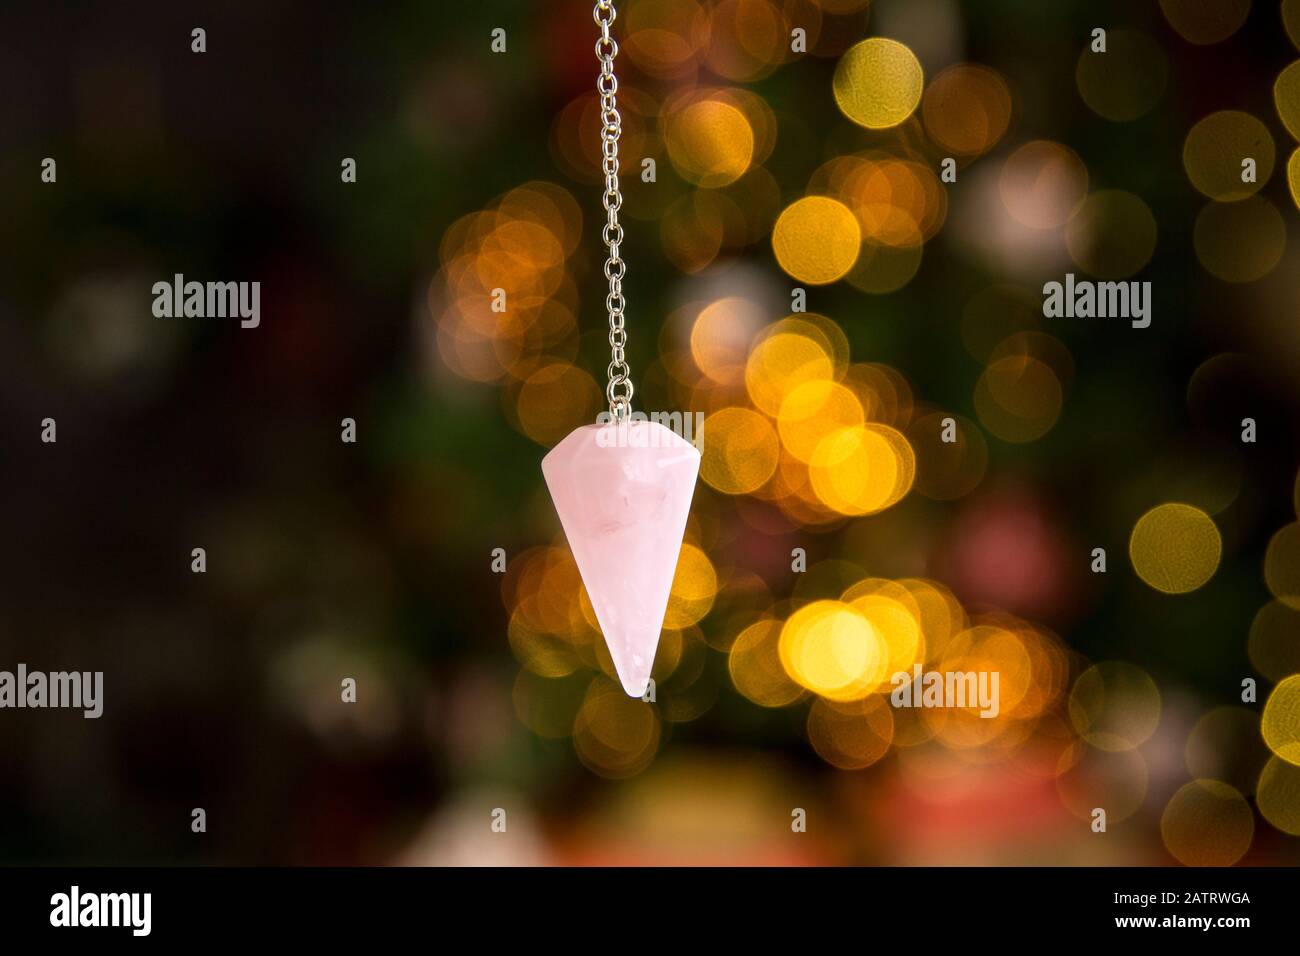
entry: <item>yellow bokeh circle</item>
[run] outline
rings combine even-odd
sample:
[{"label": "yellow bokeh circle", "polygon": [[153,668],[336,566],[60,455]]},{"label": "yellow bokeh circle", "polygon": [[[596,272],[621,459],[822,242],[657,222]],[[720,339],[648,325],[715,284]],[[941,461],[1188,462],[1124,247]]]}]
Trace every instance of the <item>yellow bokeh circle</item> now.
[{"label": "yellow bokeh circle", "polygon": [[819,442],[828,435],[842,428],[864,425],[865,417],[861,401],[851,389],[839,383],[826,380],[810,380],[799,385],[785,396],[778,414],[778,426],[781,442],[789,453],[802,462],[810,463]]},{"label": "yellow bokeh circle", "polygon": [[1214,574],[1218,567],[1222,552],[1222,542],[1219,532],[1212,519],[1201,509],[1183,503],[1166,503],[1153,508],[1141,517],[1135,525],[1130,539],[1129,550],[1131,561],[1138,576],[1151,587],[1168,594],[1188,593],[1204,585]]},{"label": "yellow bokeh circle", "polygon": [[843,428],[824,437],[818,444],[809,463],[809,475],[814,493],[827,508],[842,515],[859,516],[881,511],[901,500],[911,488],[915,475],[915,455],[905,437],[893,428],[875,423],[869,423],[863,426]]},{"label": "yellow bokeh circle", "polygon": [[1281,681],[1272,691],[1265,706],[1261,723],[1261,731],[1265,742],[1274,754],[1289,763],[1300,766],[1300,674],[1294,674]]},{"label": "yellow bokeh circle", "polygon": [[746,363],[745,382],[748,394],[758,409],[774,418],[779,415],[781,407],[787,395],[806,382],[832,380],[835,375],[835,364],[826,344],[810,336],[795,332],[778,332],[763,339],[752,350]]},{"label": "yellow bokeh circle", "polygon": [[[1191,128],[1184,143],[1183,162],[1188,176],[1195,188],[1208,197],[1223,202],[1240,200],[1257,192],[1270,178],[1275,164],[1276,149],[1271,135],[1262,121],[1247,113],[1231,109],[1208,114]],[[1255,162],[1255,176],[1252,182],[1243,182],[1243,162],[1249,159]]]},{"label": "yellow bokeh circle", "polygon": [[1280,119],[1293,138],[1300,139],[1300,59],[1288,65],[1279,75],[1274,86],[1274,100]]},{"label": "yellow bokeh circle", "polygon": [[779,642],[780,659],[788,675],[798,684],[825,698],[841,701],[857,700],[872,692],[888,678],[889,651],[866,617],[854,608],[840,601],[822,600],[804,606],[791,615],[783,627]]},{"label": "yellow bokeh circle", "polygon": [[1277,531],[1270,541],[1265,553],[1264,576],[1270,591],[1280,602],[1294,609],[1300,609],[1300,523],[1292,523]]},{"label": "yellow bokeh circle", "polygon": [[734,182],[742,176],[750,166],[754,151],[754,132],[744,113],[733,104],[717,99],[702,99],[687,105],[668,119],[665,132],[665,142],[671,162],[682,177],[695,184],[707,188],[721,187]]},{"label": "yellow bokeh circle", "polygon": [[833,92],[837,105],[850,120],[866,128],[881,129],[895,126],[907,119],[920,103],[924,85],[924,76],[920,63],[909,48],[896,40],[874,37],[858,43],[845,52],[837,65],[833,80]]},{"label": "yellow bokeh circle", "polygon": [[794,202],[781,213],[773,229],[772,245],[779,266],[794,279],[813,285],[829,284],[845,276],[858,260],[861,243],[861,230],[857,219],[849,208],[836,200],[822,196],[809,196]]},{"label": "yellow bokeh circle", "polygon": [[1261,814],[1272,826],[1285,833],[1300,837],[1300,767],[1274,756],[1269,761],[1261,772],[1256,790],[1256,804]]},{"label": "yellow bokeh circle", "polygon": [[703,450],[700,471],[701,478],[712,487],[727,494],[747,494],[761,487],[775,472],[780,456],[780,445],[776,430],[767,418],[754,410],[742,407],[727,407],[714,412],[704,422],[702,433]]}]

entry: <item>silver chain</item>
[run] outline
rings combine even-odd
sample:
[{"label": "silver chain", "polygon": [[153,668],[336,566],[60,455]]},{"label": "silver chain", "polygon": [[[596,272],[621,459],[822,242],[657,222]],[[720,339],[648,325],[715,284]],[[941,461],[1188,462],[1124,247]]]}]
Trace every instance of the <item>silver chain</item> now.
[{"label": "silver chain", "polygon": [[594,19],[601,29],[601,36],[594,48],[602,69],[596,82],[601,104],[603,168],[605,179],[603,202],[608,218],[601,235],[609,251],[603,272],[610,283],[606,304],[608,313],[611,360],[607,372],[608,378],[607,395],[614,421],[628,420],[633,392],[629,366],[625,361],[626,332],[624,326],[624,301],[621,286],[626,269],[620,254],[623,230],[618,219],[622,196],[619,184],[618,144],[621,131],[621,118],[616,99],[618,85],[614,70],[614,62],[619,47],[611,35],[611,27],[616,15],[613,0],[597,0],[593,14]]}]

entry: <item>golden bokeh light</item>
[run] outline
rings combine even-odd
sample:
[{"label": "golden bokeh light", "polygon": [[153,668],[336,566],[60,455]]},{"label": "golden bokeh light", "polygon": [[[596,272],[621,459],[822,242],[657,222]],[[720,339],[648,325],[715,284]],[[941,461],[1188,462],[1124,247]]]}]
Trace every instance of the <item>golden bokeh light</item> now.
[{"label": "golden bokeh light", "polygon": [[584,765],[598,775],[613,779],[621,779],[637,775],[651,763],[658,748],[661,733],[659,716],[656,708],[626,694],[612,681],[602,676],[592,681],[574,721],[572,734],[575,751]]},{"label": "golden bokeh light", "polygon": [[831,700],[844,701],[861,699],[888,680],[889,649],[864,615],[843,602],[823,599],[804,606],[791,615],[782,628],[779,643],[780,660],[788,675],[801,686]]},{"label": "golden bokeh light", "polygon": [[1056,424],[1061,412],[1064,398],[1063,387],[1054,370],[1044,362],[1026,355],[1009,355],[992,359],[977,383],[974,394],[974,404],[981,423],[988,431],[1005,441],[1016,443],[1030,442],[1042,437]]},{"label": "golden bokeh light", "polygon": [[1228,784],[1217,780],[1199,779],[1183,785],[1166,804],[1160,820],[1161,835],[1169,853],[1186,866],[1231,866],[1244,856],[1251,844],[1254,833],[1254,819],[1252,810],[1242,794]]},{"label": "golden bokeh light", "polygon": [[[1196,190],[1212,199],[1222,202],[1233,202],[1254,194],[1265,185],[1272,174],[1276,159],[1276,148],[1267,127],[1257,118],[1247,113],[1234,110],[1225,110],[1209,114],[1191,128],[1184,143],[1183,162],[1187,174]],[[1253,160],[1256,166],[1255,179],[1250,182],[1243,182],[1243,162]]]},{"label": "golden bokeh light", "polygon": [[1218,530],[1210,516],[1200,509],[1184,503],[1164,503],[1146,512],[1135,524],[1129,543],[1130,558],[1137,575],[1151,587],[1166,594],[1182,594],[1196,590],[1210,580],[1218,568],[1222,552],[1222,541]]},{"label": "golden bokeh light", "polygon": [[831,198],[820,196],[810,196],[795,201],[782,212],[773,229],[772,243],[777,262],[786,273],[796,280],[814,285],[828,284],[842,278],[857,261],[861,244],[861,231],[856,217],[845,205]]},{"label": "golden bokeh light", "polygon": [[888,657],[886,672],[889,677],[901,672],[910,672],[913,664],[925,659],[925,643],[919,620],[919,613],[909,591],[893,582],[882,582],[881,586],[866,592],[844,597],[846,603],[865,617],[887,649]]},{"label": "golden bokeh light", "polygon": [[666,118],[665,141],[672,165],[685,180],[705,188],[715,188],[734,183],[748,170],[754,153],[754,133],[745,115],[739,108],[719,98],[705,97],[689,103]]},{"label": "golden bokeh light", "polygon": [[1155,683],[1147,673],[1135,665],[1120,661],[1109,661],[1094,665],[1080,675],[1071,689],[1068,707],[1070,721],[1080,736],[1092,746],[1108,751],[1128,750],[1139,746],[1154,733],[1159,723],[1161,711],[1161,698]]},{"label": "golden bokeh light", "polygon": [[721,409],[706,418],[703,428],[703,446],[700,475],[707,484],[721,492],[734,495],[751,493],[766,483],[776,470],[780,456],[780,444],[776,430],[768,418],[749,408],[732,406]]},{"label": "golden bokeh light", "polygon": [[438,248],[441,267],[428,289],[428,306],[437,330],[433,341],[443,364],[458,376],[473,381],[495,383],[524,381],[544,366],[569,363],[577,354],[577,331],[572,309],[577,300],[566,263],[581,236],[581,213],[569,192],[548,182],[530,182],[508,192],[485,210],[463,216],[446,229]]},{"label": "golden bokeh light", "polygon": [[1016,221],[1025,226],[1041,230],[1056,228],[1064,224],[1087,193],[1089,176],[1085,164],[1074,151],[1059,143],[1036,139],[1017,148],[1003,163],[999,181],[1000,195],[1007,210]]},{"label": "golden bokeh light", "polygon": [[977,64],[963,63],[946,68],[935,76],[926,88],[921,107],[922,120],[929,135],[941,148],[959,157],[972,157],[992,150],[1007,132],[1013,114],[1013,99],[1007,83],[996,70]]},{"label": "golden bokeh light", "polygon": [[753,82],[771,74],[789,55],[790,24],[783,11],[769,0],[721,0],[711,11],[709,37],[704,53],[704,61],[711,71],[729,80],[737,82]]},{"label": "golden bokeh light", "polygon": [[1300,610],[1275,599],[1259,609],[1252,623],[1248,641],[1248,652],[1252,666],[1269,680],[1278,681],[1291,674],[1300,673],[1300,614]]},{"label": "golden bokeh light", "polygon": [[839,429],[863,425],[865,421],[864,411],[856,394],[844,385],[826,380],[812,380],[800,384],[785,396],[778,413],[778,428],[781,442],[787,451],[796,458],[806,463],[811,462],[815,451],[821,440]]},{"label": "golden bokeh light", "polygon": [[750,398],[758,409],[776,419],[786,397],[800,385],[810,381],[829,381],[835,378],[835,366],[827,345],[811,335],[791,331],[777,333],[763,338],[751,351],[745,370],[745,383]]},{"label": "golden bokeh light", "polygon": [[779,640],[782,629],[782,622],[769,618],[757,622],[744,629],[735,639],[729,652],[728,667],[734,686],[745,697],[758,705],[771,708],[787,706],[805,696],[807,691],[792,680],[782,666],[779,649]]},{"label": "golden bokeh light", "polygon": [[1208,272],[1225,282],[1242,283],[1256,281],[1271,272],[1281,260],[1286,246],[1286,224],[1281,214],[1271,202],[1256,196],[1231,204],[1212,203],[1205,206],[1196,219],[1193,236],[1197,258]]},{"label": "golden bokeh light", "polygon": [[1140,271],[1150,260],[1156,247],[1157,227],[1155,218],[1147,204],[1135,194],[1120,190],[1104,190],[1090,194],[1074,212],[1066,225],[1066,244],[1071,257],[1079,268],[1098,278],[1110,280],[1126,279]]},{"label": "golden bokeh light", "polygon": [[1300,149],[1296,149],[1291,155],[1287,167],[1288,184],[1291,196],[1297,208],[1300,209]]},{"label": "golden bokeh light", "polygon": [[1229,37],[1241,27],[1250,11],[1251,0],[1159,0],[1161,8],[1171,27],[1188,42],[1199,45],[1207,45],[1217,43]]},{"label": "golden bokeh light", "polygon": [[696,70],[696,56],[708,37],[708,18],[702,6],[695,0],[632,0],[619,13],[619,19],[624,25],[619,45],[637,67],[649,75],[661,79],[679,79],[693,76]]},{"label": "golden bokeh light", "polygon": [[1106,52],[1097,54],[1087,47],[1080,55],[1076,69],[1076,82],[1080,95],[1088,107],[1103,118],[1117,122],[1129,122],[1147,114],[1159,101],[1165,90],[1168,79],[1168,60],[1159,44],[1147,34],[1137,30],[1118,28],[1108,31]]},{"label": "golden bokeh light", "polygon": [[1284,69],[1279,75],[1274,86],[1274,101],[1280,119],[1293,138],[1300,139],[1300,60],[1297,60]]},{"label": "golden bokeh light", "polygon": [[601,392],[593,377],[584,370],[567,363],[557,363],[544,366],[529,376],[519,389],[516,405],[516,415],[524,434],[538,443],[548,447],[556,443],[576,427],[593,421],[602,404]]},{"label": "golden bokeh light", "polygon": [[1300,836],[1300,767],[1274,756],[1268,762],[1261,773],[1256,790],[1256,804],[1262,816],[1275,828],[1293,836]]},{"label": "golden bokeh light", "polygon": [[1281,9],[1281,15],[1285,29],[1293,44],[1300,50],[1300,0],[1282,0]]},{"label": "golden bokeh light", "polygon": [[669,600],[663,625],[665,629],[681,629],[695,624],[708,614],[712,607],[718,591],[718,581],[716,571],[709,557],[702,549],[688,541],[683,543],[671,588]]},{"label": "golden bokeh light", "polygon": [[833,512],[850,516],[860,516],[884,510],[901,500],[910,489],[915,476],[915,455],[905,437],[893,428],[876,423],[869,423],[861,427],[844,428],[829,434],[818,443],[808,467],[811,486],[819,501]]},{"label": "golden bokeh light", "polygon": [[852,210],[858,221],[863,241],[893,247],[911,247],[920,245],[935,235],[943,223],[947,209],[947,195],[934,171],[922,163],[874,153],[838,158],[824,165],[814,175],[811,186],[825,188]]},{"label": "golden bokeh light", "polygon": [[1300,766],[1300,674],[1293,674],[1276,685],[1270,694],[1265,706],[1261,721],[1261,730],[1265,743],[1274,754],[1289,763]]},{"label": "golden bokeh light", "polygon": [[1265,580],[1270,591],[1279,601],[1293,609],[1300,609],[1300,523],[1292,523],[1277,531],[1270,540],[1265,553],[1264,572]]},{"label": "golden bokeh light", "polygon": [[871,129],[884,129],[898,125],[908,118],[920,102],[924,84],[923,71],[917,58],[907,46],[894,40],[873,36],[855,45],[845,52],[837,65],[833,81],[833,92],[837,104],[844,115],[859,125]]},{"label": "golden bokeh light", "polygon": [[858,770],[876,763],[887,753],[894,736],[894,718],[891,707],[880,696],[871,696],[861,700],[839,703],[821,699],[815,700],[809,711],[807,729],[809,740],[817,754],[830,765],[845,770]]}]

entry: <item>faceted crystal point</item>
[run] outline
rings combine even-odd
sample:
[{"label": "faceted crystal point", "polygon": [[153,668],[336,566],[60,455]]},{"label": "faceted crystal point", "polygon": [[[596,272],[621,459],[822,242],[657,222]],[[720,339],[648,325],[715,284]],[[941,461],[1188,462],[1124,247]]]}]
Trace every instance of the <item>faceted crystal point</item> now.
[{"label": "faceted crystal point", "polygon": [[674,577],[700,462],[700,451],[659,422],[633,420],[625,423],[583,426],[570,433],[542,461],[543,474],[624,690],[631,696],[642,697],[647,688]]}]

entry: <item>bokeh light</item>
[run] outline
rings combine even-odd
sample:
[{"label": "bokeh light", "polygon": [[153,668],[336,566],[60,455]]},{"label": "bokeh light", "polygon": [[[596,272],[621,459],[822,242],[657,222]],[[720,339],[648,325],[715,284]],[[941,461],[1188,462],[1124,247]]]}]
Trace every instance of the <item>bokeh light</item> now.
[{"label": "bokeh light", "polygon": [[1300,523],[1292,523],[1277,531],[1270,540],[1265,553],[1264,576],[1270,591],[1281,602],[1294,609],[1300,609]]},{"label": "bokeh light", "polygon": [[1273,756],[1261,772],[1256,792],[1256,804],[1262,816],[1275,828],[1293,836],[1300,836],[1300,766]]},{"label": "bokeh light", "polygon": [[1171,855],[1187,866],[1230,866],[1244,856],[1251,844],[1254,832],[1254,818],[1250,807],[1242,795],[1232,786],[1217,780],[1199,779],[1185,784],[1171,797],[1162,814],[1160,823],[1162,838]]},{"label": "bokeh light", "polygon": [[707,188],[716,188],[734,183],[747,171],[754,156],[755,137],[745,113],[719,96],[695,99],[671,112],[666,119],[665,143],[673,166],[682,177],[694,184]]},{"label": "bokeh light", "polygon": [[751,493],[761,487],[775,473],[780,457],[780,444],[776,430],[768,418],[751,409],[733,406],[721,409],[708,416],[703,427],[703,447],[700,475],[705,482],[719,491],[734,495]]},{"label": "bokeh light", "polygon": [[897,126],[910,116],[921,100],[924,82],[922,67],[908,46],[893,40],[873,36],[853,46],[842,56],[836,68],[833,83],[835,101],[845,116],[859,125],[871,129],[881,129]]},{"label": "bokeh light", "polygon": [[880,760],[888,751],[894,735],[894,715],[888,703],[877,695],[843,703],[820,699],[816,700],[810,708],[807,723],[807,733],[814,750],[830,765],[846,770],[860,770]]},{"label": "bokeh light", "polygon": [[1274,100],[1279,117],[1293,138],[1300,139],[1300,59],[1283,69],[1274,84]]},{"label": "bokeh light", "polygon": [[[1268,128],[1256,117],[1241,111],[1225,110],[1209,114],[1191,128],[1184,143],[1183,162],[1187,175],[1196,189],[1212,199],[1223,202],[1236,201],[1254,194],[1267,183],[1272,174],[1276,160],[1276,148]],[[1252,159],[1257,167],[1253,181],[1243,181],[1243,163]]]},{"label": "bokeh light", "polygon": [[848,208],[836,200],[819,196],[810,196],[796,201],[782,212],[773,230],[772,244],[777,261],[781,268],[794,279],[814,285],[822,285],[836,281],[848,273],[858,259],[861,242],[861,232],[857,219]]},{"label": "bokeh light", "polygon": [[1135,665],[1120,660],[1095,664],[1079,676],[1071,691],[1069,701],[1069,717],[1079,735],[1091,745],[1106,751],[1130,750],[1145,742],[1155,731],[1159,723],[1161,711],[1160,694],[1154,682],[1147,673]]},{"label": "bokeh light", "polygon": [[1193,238],[1197,257],[1207,271],[1226,282],[1241,283],[1256,281],[1271,272],[1283,258],[1286,242],[1286,223],[1277,208],[1269,201],[1256,196],[1233,204],[1207,204],[1196,218]]},{"label": "bokeh light", "polygon": [[1145,513],[1136,523],[1130,537],[1129,554],[1135,571],[1142,580],[1156,590],[1169,594],[1181,594],[1196,590],[1208,582],[1218,568],[1222,552],[1221,536],[1212,519],[1201,509],[1182,503],[1165,503]]},{"label": "bokeh light", "polygon": [[1223,41],[1236,32],[1244,22],[1250,11],[1251,0],[1160,0],[1160,6],[1171,27],[1187,41],[1199,45],[1208,45]]},{"label": "bokeh light", "polygon": [[965,63],[948,67],[936,75],[926,88],[922,102],[921,113],[926,130],[940,148],[958,157],[972,157],[988,152],[996,146],[1007,132],[1012,120],[1014,106],[1010,89],[1001,75],[991,68],[977,64]]},{"label": "bokeh light", "polygon": [[1261,720],[1261,731],[1266,744],[1275,755],[1292,764],[1300,765],[1300,674],[1293,674],[1276,685],[1268,697]]},{"label": "bokeh light", "polygon": [[1060,415],[1064,396],[1063,387],[1055,371],[1046,363],[1027,355],[1010,355],[992,359],[976,384],[974,402],[981,424],[990,432],[1005,441],[1019,443],[1033,441],[1043,436],[1054,426]]}]

